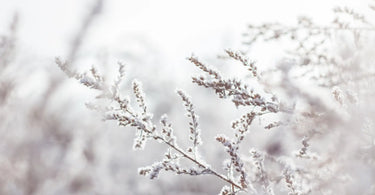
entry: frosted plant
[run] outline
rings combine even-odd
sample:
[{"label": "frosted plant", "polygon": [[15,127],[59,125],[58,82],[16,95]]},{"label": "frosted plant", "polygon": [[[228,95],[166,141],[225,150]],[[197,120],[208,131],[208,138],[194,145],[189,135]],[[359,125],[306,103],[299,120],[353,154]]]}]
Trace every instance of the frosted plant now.
[{"label": "frosted plant", "polygon": [[[249,130],[254,118],[263,116],[269,113],[277,113],[279,110],[277,99],[273,96],[265,97],[260,93],[266,94],[266,92],[258,92],[241,81],[227,78],[223,78],[219,72],[210,68],[202,63],[195,57],[190,57],[189,60],[196,66],[208,74],[210,78],[203,76],[197,78],[193,77],[193,82],[205,87],[214,89],[220,98],[230,98],[236,106],[246,106],[251,107],[252,111],[242,116],[240,119],[233,122],[232,127],[234,131],[234,139],[230,139],[223,135],[219,135],[215,138],[218,142],[222,143],[228,154],[230,159],[226,165],[226,169],[229,176],[225,176],[214,169],[203,160],[199,153],[199,146],[201,142],[199,124],[197,115],[190,97],[183,90],[178,90],[177,94],[181,97],[187,112],[187,116],[191,120],[189,123],[190,134],[189,139],[192,145],[186,150],[182,149],[178,144],[177,139],[173,134],[173,128],[168,119],[167,115],[163,115],[160,120],[162,126],[160,130],[153,122],[151,113],[149,113],[146,104],[145,96],[142,90],[141,85],[138,81],[133,81],[133,92],[136,101],[139,107],[139,111],[131,106],[130,97],[123,97],[118,90],[121,81],[124,77],[125,73],[123,64],[119,62],[119,76],[110,84],[106,83],[104,79],[95,68],[91,68],[90,71],[80,74],[70,69],[68,64],[57,57],[56,63],[68,76],[76,79],[85,86],[98,90],[102,93],[96,97],[100,99],[105,99],[113,101],[110,105],[101,108],[92,104],[88,107],[105,112],[103,117],[107,120],[116,120],[120,126],[132,126],[136,128],[136,136],[134,142],[134,150],[143,149],[147,141],[154,140],[169,146],[163,160],[145,168],[140,168],[139,173],[142,175],[147,175],[152,179],[156,178],[161,170],[170,171],[180,174],[197,175],[208,174],[216,176],[230,185],[224,189],[230,188],[230,193],[249,190],[255,192],[249,181],[242,157],[239,153],[240,145]],[[238,53],[227,50],[228,56],[240,62],[247,67],[256,80],[259,79],[256,66],[243,56]],[[191,161],[192,167],[183,167],[178,163],[182,159]],[[223,190],[224,195],[227,191]]]},{"label": "frosted plant", "polygon": [[[367,93],[373,93],[371,86],[365,89],[366,93],[362,93],[354,87],[370,80],[374,70],[363,68],[373,62],[368,62],[365,54],[371,53],[363,42],[361,34],[367,32],[373,32],[373,26],[365,17],[348,8],[335,8],[336,13],[350,16],[362,26],[352,26],[342,21],[340,17],[334,20],[330,26],[324,27],[315,24],[309,19],[305,17],[300,18],[297,27],[288,27],[277,24],[266,24],[250,28],[254,31],[249,44],[261,38],[266,41],[287,37],[297,46],[285,61],[281,61],[272,72],[260,72],[255,62],[247,58],[244,52],[225,50],[228,59],[245,67],[248,71],[249,80],[227,77],[215,68],[207,65],[193,55],[187,59],[205,74],[192,77],[192,82],[198,85],[211,90],[221,99],[229,99],[237,109],[242,108],[246,111],[240,118],[232,122],[232,134],[220,134],[215,136],[216,141],[222,145],[228,157],[223,163],[223,171],[210,165],[200,153],[202,141],[199,120],[191,97],[182,90],[176,92],[181,98],[189,119],[189,136],[190,146],[184,150],[180,145],[180,137],[175,136],[173,127],[166,114],[162,115],[157,126],[149,107],[140,82],[135,79],[132,83],[133,98],[123,95],[119,89],[125,76],[125,64],[119,63],[118,76],[111,82],[107,81],[94,66],[88,72],[78,73],[72,69],[69,62],[56,57],[56,63],[66,75],[77,80],[82,84],[99,92],[98,101],[88,104],[89,108],[102,112],[104,120],[114,120],[121,126],[130,126],[135,128],[134,150],[142,150],[149,141],[153,140],[168,147],[162,159],[138,170],[139,174],[154,179],[158,178],[161,171],[168,171],[191,176],[210,175],[225,182],[221,194],[330,194],[355,193],[372,194],[374,186],[374,152],[373,123],[374,109]],[[348,32],[358,45],[356,55],[346,58],[328,50],[325,44],[328,39],[332,42],[338,41],[332,37],[341,31]],[[253,147],[245,138],[254,136],[259,125],[253,123],[257,120],[264,131],[274,132],[275,138],[264,144],[264,148]],[[301,87],[298,79],[310,73],[317,74],[307,78],[313,78],[314,84],[326,87],[315,94],[311,89]],[[312,68],[296,77],[292,71],[306,67]],[[325,92],[328,88],[332,93],[329,98],[321,96],[319,92]],[[269,77],[279,77],[280,81],[272,84]],[[366,181],[361,179],[361,175],[366,175]],[[98,102],[106,102],[104,106]],[[259,87],[253,87],[255,82]],[[131,102],[135,101],[137,106]]]},{"label": "frosted plant", "polygon": [[[359,193],[371,194],[371,183],[374,177],[373,173],[366,174],[370,179],[364,179],[355,175],[362,170],[374,170],[374,164],[367,161],[369,156],[374,157],[373,153],[363,148],[368,147],[369,142],[360,144],[355,140],[362,140],[368,137],[369,128],[362,127],[368,123],[369,116],[373,116],[373,107],[371,103],[371,97],[374,93],[374,89],[371,85],[374,79],[373,58],[374,52],[369,43],[373,41],[375,29],[368,16],[347,7],[338,7],[333,10],[337,17],[333,19],[330,25],[324,26],[313,23],[311,19],[304,17],[299,18],[297,26],[292,27],[274,23],[269,23],[258,26],[249,26],[249,33],[245,35],[249,40],[244,43],[251,46],[257,41],[288,40],[288,44],[296,46],[287,52],[288,56],[295,61],[288,66],[282,65],[269,72],[270,76],[262,75],[267,78],[273,78],[275,72],[280,72],[284,76],[281,82],[270,86],[274,89],[283,88],[292,105],[290,115],[284,115],[284,119],[277,123],[282,128],[287,127],[297,137],[301,140],[302,148],[293,152],[295,165],[299,165],[302,169],[284,169],[284,179],[291,194],[317,194],[318,189],[323,193],[335,194],[341,192],[352,194]],[[319,92],[313,93],[311,89],[299,87],[298,82],[309,77],[310,82],[325,88],[320,88],[321,94],[331,90],[333,99],[328,100],[320,96]],[[293,103],[305,104],[304,108]],[[374,6],[370,5],[369,9],[374,10]],[[360,193],[358,186],[363,186]],[[363,134],[362,128],[367,129]],[[373,125],[370,131],[374,132]],[[353,170],[346,169],[351,166]]]},{"label": "frosted plant", "polygon": [[[189,122],[190,134],[189,138],[192,142],[192,146],[186,150],[179,147],[176,137],[173,134],[173,129],[166,115],[163,115],[160,121],[162,128],[159,130],[152,120],[152,114],[148,112],[145,102],[145,97],[139,82],[133,81],[133,93],[140,109],[139,112],[131,106],[129,98],[122,97],[118,91],[118,86],[124,75],[124,65],[119,63],[119,75],[117,80],[110,86],[105,83],[103,77],[99,75],[94,67],[89,72],[82,74],[75,73],[71,70],[67,69],[67,64],[57,58],[56,62],[59,66],[68,76],[73,77],[78,80],[84,85],[102,92],[97,98],[109,99],[115,101],[115,105],[104,107],[106,108],[90,107],[106,111],[104,115],[106,120],[116,120],[120,126],[132,126],[136,128],[136,137],[134,141],[134,150],[142,149],[148,140],[154,140],[167,145],[169,148],[162,161],[155,163],[151,166],[139,169],[140,175],[147,175],[152,179],[157,178],[160,171],[162,170],[175,172],[177,174],[199,175],[206,174],[210,174],[215,176],[234,186],[238,189],[244,189],[245,185],[239,184],[235,181],[227,178],[209,166],[205,161],[200,158],[198,147],[201,143],[198,125],[198,117],[194,111],[194,107],[189,97],[181,90],[176,91],[182,100],[187,111],[187,116],[192,120]],[[192,163],[192,167],[183,167],[178,163],[182,159],[186,159]]]},{"label": "frosted plant", "polygon": [[[305,16],[299,17],[295,26],[288,26],[278,23],[266,23],[259,25],[248,25],[249,30],[244,35],[244,44],[251,47],[258,41],[268,42],[273,41],[286,41],[291,47],[286,52],[290,58],[294,58],[302,71],[298,77],[309,77],[315,80],[318,85],[325,87],[332,87],[340,85],[347,85],[349,81],[372,78],[375,74],[374,70],[367,65],[355,63],[358,58],[362,58],[363,50],[367,45],[368,41],[371,41],[372,36],[368,36],[370,33],[375,31],[375,26],[369,19],[373,13],[365,15],[351,8],[344,6],[337,6],[333,10],[335,16],[330,23],[323,25],[314,23],[312,19]],[[370,10],[374,11],[373,4],[369,5]]]},{"label": "frosted plant", "polygon": [[[94,177],[92,172],[76,168],[85,163],[88,168],[93,166],[97,160],[94,147],[97,138],[91,134],[96,128],[95,122],[91,121],[91,132],[79,132],[85,126],[82,117],[73,122],[65,117],[74,114],[74,105],[58,107],[62,105],[57,103],[55,98],[61,91],[64,77],[39,66],[46,63],[34,57],[40,55],[24,47],[24,43],[19,36],[18,29],[23,29],[24,21],[21,12],[20,19],[16,13],[5,35],[0,35],[0,118],[0,128],[2,137],[0,161],[0,194],[54,194],[59,193],[70,194],[96,191],[91,186]],[[77,153],[82,154],[82,158],[74,159],[69,157]],[[73,146],[80,141],[82,146]],[[39,73],[49,72],[42,77]],[[95,180],[98,181],[100,174],[97,174]]]},{"label": "frosted plant", "polygon": [[18,24],[18,16],[14,14],[13,20],[9,28],[9,34],[5,36],[0,36],[0,77],[1,75],[0,84],[0,105],[5,103],[11,92],[14,84],[12,80],[13,80],[7,73],[11,67],[11,63],[15,56],[16,36]]}]

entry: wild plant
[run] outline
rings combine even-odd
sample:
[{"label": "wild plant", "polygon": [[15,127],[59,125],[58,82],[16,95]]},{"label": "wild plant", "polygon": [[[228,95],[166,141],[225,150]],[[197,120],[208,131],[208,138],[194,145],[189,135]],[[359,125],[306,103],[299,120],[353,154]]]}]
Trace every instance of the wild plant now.
[{"label": "wild plant", "polygon": [[[373,32],[373,25],[363,16],[348,8],[335,8],[336,13],[348,15],[363,26],[356,27],[342,21],[340,17],[336,19],[327,27],[317,25],[305,17],[300,18],[297,27],[287,27],[277,24],[266,24],[259,26],[250,26],[255,35],[250,33],[250,44],[259,39],[266,41],[287,37],[297,46],[291,56],[294,60],[281,61],[272,72],[259,72],[258,65],[242,52],[229,50],[225,50],[227,57],[247,69],[250,80],[242,80],[225,76],[213,67],[207,65],[194,55],[187,59],[205,74],[192,77],[193,83],[211,90],[221,99],[229,99],[236,108],[243,108],[247,112],[232,123],[233,135],[216,135],[215,140],[221,144],[228,156],[222,171],[210,165],[200,151],[202,140],[199,118],[191,97],[182,90],[175,91],[181,99],[189,121],[188,125],[190,146],[186,149],[180,146],[179,138],[174,135],[175,129],[166,114],[161,117],[157,125],[150,110],[140,82],[135,79],[132,83],[133,98],[120,92],[121,83],[126,76],[124,63],[118,63],[118,76],[110,82],[94,67],[83,74],[73,70],[69,60],[65,61],[56,57],[56,63],[67,76],[75,79],[87,87],[98,91],[97,101],[87,104],[89,108],[103,113],[104,120],[115,120],[119,126],[135,128],[134,150],[142,150],[147,142],[153,140],[168,147],[163,159],[138,170],[139,174],[153,179],[157,178],[162,170],[191,176],[210,175],[226,183],[220,194],[328,194],[354,193],[369,194],[374,193],[375,169],[375,140],[373,125],[374,108],[370,104],[368,93],[374,92],[371,87],[366,88],[366,94],[360,93],[353,88],[363,82],[369,82],[373,74],[371,68],[363,68],[373,62],[367,62],[368,48],[361,40],[365,33]],[[327,40],[336,41],[335,36],[343,31],[348,32],[358,47],[356,55],[346,58],[328,50],[325,44]],[[279,137],[272,143],[265,143],[266,148],[255,148],[245,142],[247,137],[255,131],[254,120],[270,119],[272,121],[262,124],[264,131],[273,131]],[[315,93],[301,86],[298,79],[309,72],[318,76],[307,76],[324,88]],[[293,76],[294,71],[306,68],[311,67],[304,73]],[[270,76],[281,78],[276,84],[269,81]],[[332,93],[329,98],[322,96],[328,90]]]},{"label": "wild plant", "polygon": [[13,20],[10,25],[9,28],[9,34],[5,36],[1,36],[0,39],[0,69],[1,67],[0,75],[2,79],[0,81],[0,104],[4,104],[8,98],[12,90],[14,83],[13,83],[11,78],[8,78],[7,73],[9,71],[9,67],[11,63],[15,56],[16,35],[18,22],[18,16],[14,14]]},{"label": "wild plant", "polygon": [[[77,133],[83,124],[67,122],[62,113],[67,114],[72,107],[66,107],[62,110],[56,106],[56,97],[61,91],[64,77],[51,71],[45,76],[34,76],[47,70],[39,65],[44,64],[36,58],[31,58],[19,40],[18,26],[22,26],[23,18],[15,14],[6,33],[0,36],[0,125],[1,135],[0,176],[0,194],[29,194],[80,193],[87,191],[87,187],[91,185],[91,179],[85,171],[81,170],[77,171],[76,166],[81,163],[87,163],[90,167],[95,161],[93,145],[94,139],[92,135],[86,133],[81,138]],[[85,146],[83,158],[74,161],[74,166],[69,165],[71,160],[69,156],[83,148],[71,150],[75,143],[82,138]],[[45,79],[44,87],[39,84]],[[85,36],[82,32],[79,37]]]}]

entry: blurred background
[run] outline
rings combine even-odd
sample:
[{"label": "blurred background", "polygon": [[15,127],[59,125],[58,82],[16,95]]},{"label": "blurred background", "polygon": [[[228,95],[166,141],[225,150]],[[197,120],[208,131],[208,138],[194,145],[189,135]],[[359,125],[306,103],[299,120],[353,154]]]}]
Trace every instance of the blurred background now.
[{"label": "blurred background", "polygon": [[[223,185],[217,178],[206,176],[195,177],[181,176],[163,172],[156,181],[138,175],[137,169],[162,159],[166,147],[150,142],[143,151],[132,151],[134,130],[130,128],[120,128],[113,122],[103,122],[101,114],[86,108],[85,104],[95,98],[96,92],[81,85],[73,79],[68,79],[55,63],[55,57],[72,60],[74,69],[83,72],[94,64],[110,81],[116,73],[118,60],[126,64],[126,78],[121,93],[130,95],[130,83],[135,78],[143,83],[147,103],[152,112],[156,123],[162,114],[167,113],[170,117],[181,145],[188,144],[188,119],[184,116],[185,110],[174,90],[182,88],[191,96],[200,120],[203,141],[202,154],[210,164],[220,170],[226,155],[224,151],[214,139],[215,135],[220,133],[231,134],[231,121],[242,115],[247,110],[236,109],[229,100],[221,100],[211,91],[191,84],[191,76],[200,73],[186,58],[194,54],[204,62],[234,76],[241,75],[244,69],[217,57],[225,54],[224,49],[247,50],[250,58],[256,60],[260,70],[275,66],[284,56],[283,46],[258,44],[250,48],[243,43],[248,24],[261,24],[265,22],[278,22],[288,25],[296,24],[296,18],[303,15],[310,16],[316,23],[324,25],[331,21],[333,7],[344,4],[360,10],[367,5],[365,1],[323,0],[310,1],[298,0],[270,0],[258,1],[246,0],[184,1],[162,0],[158,1],[144,0],[135,1],[123,0],[63,0],[0,0],[0,31],[1,39],[0,96],[0,194],[217,194]],[[256,137],[249,138],[252,147],[266,148],[271,139],[279,134],[254,128]]]}]

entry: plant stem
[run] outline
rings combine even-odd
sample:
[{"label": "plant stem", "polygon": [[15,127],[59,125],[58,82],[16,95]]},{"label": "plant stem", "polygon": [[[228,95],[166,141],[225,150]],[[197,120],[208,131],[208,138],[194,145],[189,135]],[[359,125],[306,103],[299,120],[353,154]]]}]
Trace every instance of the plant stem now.
[{"label": "plant stem", "polygon": [[154,139],[163,141],[166,144],[175,150],[186,158],[190,160],[196,164],[200,167],[201,167],[210,171],[210,173],[211,173],[219,178],[224,181],[241,190],[242,190],[242,187],[241,187],[233,181],[227,178],[214,170],[213,170],[195,159],[187,154],[179,148],[176,146],[168,142],[161,137],[159,136],[155,136]]}]

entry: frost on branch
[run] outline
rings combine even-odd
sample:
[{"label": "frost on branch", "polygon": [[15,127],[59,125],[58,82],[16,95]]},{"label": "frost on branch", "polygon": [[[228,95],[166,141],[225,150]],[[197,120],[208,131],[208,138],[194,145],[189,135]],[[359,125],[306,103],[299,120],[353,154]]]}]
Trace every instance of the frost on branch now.
[{"label": "frost on branch", "polygon": [[[152,118],[152,114],[148,112],[145,99],[145,95],[142,89],[141,84],[137,81],[133,81],[132,85],[133,93],[139,109],[134,109],[130,103],[130,99],[122,97],[118,89],[122,79],[124,78],[124,65],[119,62],[119,75],[111,85],[108,85],[102,76],[93,68],[88,72],[81,74],[71,70],[67,62],[62,62],[58,57],[55,62],[69,77],[74,78],[87,87],[98,90],[101,94],[96,98],[108,100],[109,105],[103,108],[92,103],[88,104],[88,107],[105,113],[103,117],[107,120],[113,120],[117,121],[119,126],[128,126],[135,127],[136,131],[136,135],[134,141],[134,149],[143,149],[148,140],[154,140],[166,145],[168,148],[163,160],[150,166],[139,169],[139,174],[150,177],[152,179],[157,178],[161,170],[173,172],[177,174],[184,174],[194,176],[210,174],[214,176],[236,188],[236,192],[246,187],[245,185],[240,186],[230,179],[219,173],[212,168],[198,156],[197,147],[201,144],[200,131],[198,123],[198,117],[195,112],[190,97],[180,90],[176,92],[181,97],[187,112],[187,116],[192,120],[189,122],[190,138],[194,146],[186,151],[178,146],[177,139],[173,134],[172,124],[168,120],[167,115],[163,115],[160,120],[161,126],[160,130],[153,123]],[[180,162],[181,158],[186,160],[191,163],[191,167],[181,167]],[[202,65],[202,69],[210,72],[220,78],[217,74],[210,70],[206,69]]]},{"label": "frost on branch", "polygon": [[[366,16],[362,13],[351,8],[343,6],[338,6],[333,10],[334,16],[328,25],[320,25],[314,22],[311,18],[304,16],[298,17],[296,25],[289,26],[278,23],[264,23],[260,25],[248,25],[248,32],[244,34],[245,45],[251,46],[260,41],[266,42],[281,41],[287,40],[291,47],[286,50],[286,54],[296,59],[300,69],[300,73],[297,77],[308,77],[314,80],[319,86],[331,88],[335,86],[347,85],[352,81],[363,81],[374,76],[374,70],[360,64],[351,62],[357,60],[359,56],[357,51],[362,50],[366,47],[366,43],[372,40],[363,41],[367,35],[375,31],[375,26],[368,19],[374,16]],[[344,49],[349,49],[353,54],[343,56],[338,51]],[[354,47],[348,48],[344,45],[349,43],[352,38]],[[345,40],[337,40],[341,35],[345,35]],[[351,56],[352,60],[347,58]],[[370,8],[375,6],[369,5]]]},{"label": "frost on branch", "polygon": [[236,143],[232,141],[228,138],[223,135],[220,135],[216,137],[216,140],[221,143],[222,143],[230,157],[230,166],[229,164],[230,169],[233,169],[240,175],[238,180],[242,188],[247,188],[249,184],[249,183],[247,180],[247,174],[244,167],[244,164],[241,158],[240,159],[240,155],[238,152],[239,147]]},{"label": "frost on branch", "polygon": [[232,123],[232,127],[235,131],[235,137],[236,139],[235,144],[240,144],[243,140],[250,127],[250,126],[256,115],[256,113],[252,112],[251,112],[244,115],[238,120],[237,120]]},{"label": "frost on branch", "polygon": [[166,143],[171,143],[172,145],[176,145],[176,138],[173,134],[173,128],[171,126],[173,125],[168,121],[168,117],[165,113],[164,115],[162,115],[160,122],[162,125],[162,130],[161,132],[163,136],[163,139],[168,142]]},{"label": "frost on branch", "polygon": [[[224,163],[226,173],[221,174],[198,156],[198,147],[202,143],[197,115],[190,97],[180,90],[177,91],[187,112],[189,137],[192,146],[187,149],[181,148],[177,139],[174,135],[175,130],[166,114],[161,117],[159,126],[154,125],[152,116],[140,83],[135,80],[132,84],[134,99],[138,106],[133,108],[131,98],[122,96],[119,88],[121,81],[125,76],[123,64],[119,63],[119,74],[112,84],[107,83],[94,67],[85,73],[79,74],[69,68],[69,64],[56,58],[56,63],[70,77],[77,79],[80,83],[101,93],[97,98],[109,100],[105,108],[95,104],[87,104],[90,108],[103,112],[105,120],[116,120],[120,126],[133,126],[136,130],[134,149],[142,149],[150,139],[167,146],[167,151],[161,160],[139,169],[139,174],[155,179],[161,171],[169,171],[174,173],[194,176],[207,174],[226,182],[220,194],[278,194],[286,191],[290,194],[308,194],[312,192],[330,193],[331,188],[340,191],[334,192],[340,194],[346,189],[342,178],[351,172],[341,167],[353,167],[353,163],[363,164],[361,172],[373,171],[373,157],[374,139],[364,139],[366,150],[362,150],[362,138],[357,138],[363,118],[371,118],[373,109],[369,108],[372,103],[372,96],[366,96],[370,101],[361,99],[361,95],[355,90],[361,88],[357,81],[367,81],[375,75],[372,62],[356,67],[361,61],[360,49],[364,46],[359,39],[363,29],[374,30],[365,17],[348,8],[336,8],[335,13],[350,16],[363,27],[350,26],[339,18],[334,20],[331,26],[325,27],[314,24],[312,20],[306,17],[299,17],[297,26],[293,27],[272,23],[249,27],[253,33],[248,44],[252,44],[257,40],[269,41],[288,38],[295,47],[287,53],[297,63],[283,63],[274,70],[269,70],[271,78],[275,72],[282,74],[280,83],[274,85],[267,80],[264,73],[259,71],[255,62],[248,59],[245,52],[225,51],[229,58],[243,65],[250,73],[251,81],[261,85],[257,87],[243,80],[227,77],[214,68],[202,63],[195,55],[187,59],[204,73],[191,79],[194,83],[214,91],[221,99],[229,99],[242,112],[241,117],[232,123],[233,136],[217,135],[216,139],[222,146],[229,157]],[[352,33],[355,47],[354,51],[348,56],[331,55],[326,44],[338,30]],[[330,89],[335,99],[343,108],[336,110],[323,98],[312,95],[315,91],[309,88],[303,89],[295,79],[307,76],[319,85]],[[268,129],[264,134],[274,136],[264,144],[265,150],[251,149],[249,153],[241,154],[240,151],[249,150],[257,136],[258,126]],[[273,141],[277,147],[285,147],[282,152],[269,152],[268,146],[273,146]],[[278,100],[279,95],[273,95],[273,91],[287,96],[282,105]],[[315,146],[311,138],[316,134],[322,146]],[[348,114],[348,121],[341,118],[343,109]],[[366,92],[374,94],[370,84]],[[246,139],[250,132],[254,135],[252,140]],[[254,119],[259,119],[259,125],[253,123]],[[360,188],[374,185],[360,184]],[[264,119],[272,119],[263,125]],[[363,190],[371,194],[373,190]],[[318,150],[319,156],[312,152]],[[351,93],[352,89],[357,92]],[[267,84],[267,89],[263,88]],[[356,175],[352,174],[353,179]]]},{"label": "frost on branch", "polygon": [[112,87],[111,85],[111,90],[113,94],[114,97],[119,96],[119,89],[121,82],[125,77],[125,64],[121,62],[118,62],[119,67],[118,71],[119,73],[115,80],[114,81]]},{"label": "frost on branch", "polygon": [[169,171],[173,172],[177,174],[184,174],[194,176],[202,175],[207,174],[212,174],[212,172],[209,168],[199,167],[183,168],[180,164],[181,155],[175,153],[175,154],[171,153],[170,148],[165,155],[165,156],[163,160],[159,162],[157,162],[150,166],[141,168],[139,170],[139,174],[141,175],[148,176],[151,178],[149,179],[154,179],[158,177],[160,171],[162,170]]},{"label": "frost on branch", "polygon": [[239,52],[235,52],[231,50],[226,50],[226,53],[232,58],[239,61],[246,67],[248,67],[248,70],[252,73],[253,77],[258,78],[257,68],[254,61],[250,61],[249,59]]},{"label": "frost on branch", "polygon": [[189,152],[193,152],[193,153],[196,157],[198,150],[198,145],[201,145],[200,130],[198,127],[198,117],[195,112],[194,109],[193,105],[190,99],[182,90],[178,90],[177,92],[180,97],[181,97],[187,112],[186,116],[190,118],[191,120],[191,122],[189,122],[189,126],[190,132],[189,140],[193,142],[193,147],[188,149]]},{"label": "frost on branch", "polygon": [[140,83],[139,82],[135,80],[134,82],[133,80],[133,92],[135,95],[136,96],[136,100],[139,106],[142,110],[142,115],[145,116],[146,116],[147,112],[147,108],[145,104],[145,95],[143,91]]},{"label": "frost on branch", "polygon": [[251,149],[250,152],[256,172],[255,173],[255,181],[253,182],[260,183],[262,187],[265,194],[269,195],[273,195],[274,193],[272,188],[270,179],[268,177],[266,170],[264,166],[264,162],[265,156],[262,152],[260,152],[255,149]]},{"label": "frost on branch", "polygon": [[[244,84],[243,81],[235,79],[225,79],[220,76],[218,72],[213,70],[205,65],[199,61],[196,57],[193,56],[189,58],[192,63],[200,69],[209,74],[212,77],[208,78],[202,76],[196,77],[192,77],[194,83],[204,87],[213,89],[220,98],[230,98],[236,107],[243,106],[250,106],[258,109],[263,112],[268,112],[277,113],[279,110],[278,102],[276,102],[274,98],[268,100],[260,95],[260,93],[255,92],[254,89],[249,88],[248,85]],[[257,75],[256,69],[253,64],[249,63],[248,60],[242,57],[238,54],[228,51],[228,54],[235,59],[239,60],[247,66],[250,66],[251,70],[256,78],[258,78],[258,73]]]}]

